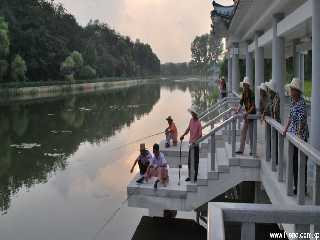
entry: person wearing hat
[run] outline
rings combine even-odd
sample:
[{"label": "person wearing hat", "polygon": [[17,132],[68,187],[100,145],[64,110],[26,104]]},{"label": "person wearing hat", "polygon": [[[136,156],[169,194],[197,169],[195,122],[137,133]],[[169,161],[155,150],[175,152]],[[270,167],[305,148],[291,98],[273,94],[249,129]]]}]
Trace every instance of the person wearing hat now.
[{"label": "person wearing hat", "polygon": [[226,86],[225,77],[221,77],[220,81],[219,82],[220,95],[222,99],[226,97],[227,95],[227,91]]},{"label": "person wearing hat", "polygon": [[269,115],[268,106],[269,101],[267,92],[267,88],[265,83],[262,83],[258,88],[260,92],[260,103],[261,119],[263,121],[265,117]]},{"label": "person wearing hat", "polygon": [[[197,180],[199,161],[199,145],[195,142],[202,137],[202,126],[198,116],[199,116],[195,106],[193,106],[187,111],[189,111],[192,116],[192,117],[189,123],[188,127],[184,133],[180,138],[181,142],[188,133],[190,133],[189,145],[188,164],[188,176],[186,180],[186,181],[190,181],[191,179],[191,171],[190,173],[191,165],[191,152],[195,153],[194,154],[194,164],[195,174],[194,179],[195,183]],[[192,149],[193,147],[193,151],[191,151]]]},{"label": "person wearing hat", "polygon": [[266,86],[268,90],[269,99],[271,103],[269,107],[269,110],[272,118],[278,122],[281,123],[280,114],[280,98],[277,92],[276,82],[271,79],[270,81],[266,83]]},{"label": "person wearing hat", "polygon": [[[302,95],[303,93],[302,84],[301,80],[297,78],[293,78],[292,82],[286,85],[286,89],[290,91],[290,97],[289,114],[288,119],[283,135],[285,136],[287,132],[292,134],[307,142],[309,137],[309,133],[307,121],[307,115],[306,104],[304,99]],[[298,173],[298,158],[299,152],[298,148],[294,146],[293,155],[293,164],[294,186],[295,187],[294,191],[295,195],[297,193]],[[307,165],[306,163],[305,174],[305,179],[307,179]],[[307,183],[307,181],[304,182]]]},{"label": "person wearing hat", "polygon": [[170,147],[170,142],[172,139],[173,143],[173,146],[177,146],[178,139],[177,141],[178,136],[178,132],[175,124],[171,116],[170,116],[166,119],[167,121],[169,126],[165,129],[166,140],[165,147],[168,148]]},{"label": "person wearing hat", "polygon": [[140,154],[135,161],[130,171],[132,174],[133,172],[135,167],[138,162],[141,178],[137,180],[137,183],[142,183],[144,179],[144,176],[146,172],[151,161],[152,157],[151,153],[147,150],[144,143],[141,143],[140,146]]},{"label": "person wearing hat", "polygon": [[[249,130],[250,141],[251,145],[250,143],[251,149],[253,145],[252,143],[253,133],[253,120],[249,120],[248,117],[249,114],[256,114],[255,99],[254,93],[253,92],[250,87],[250,81],[248,77],[244,77],[244,81],[239,84],[243,88],[243,92],[240,100],[240,104],[237,110],[236,109],[236,113],[239,113],[243,105],[245,106],[244,122],[241,133],[240,145],[240,149],[235,153],[238,154],[243,154],[245,146],[246,138],[248,130]],[[250,154],[251,156],[252,154],[252,148]]]}]

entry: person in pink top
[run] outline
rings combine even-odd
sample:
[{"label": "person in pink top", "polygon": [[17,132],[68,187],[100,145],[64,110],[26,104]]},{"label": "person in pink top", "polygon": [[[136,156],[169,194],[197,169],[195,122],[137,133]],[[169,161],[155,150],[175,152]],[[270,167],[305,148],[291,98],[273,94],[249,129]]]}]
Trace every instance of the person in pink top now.
[{"label": "person in pink top", "polygon": [[190,157],[191,152],[191,148],[194,148],[194,160],[195,158],[194,164],[195,174],[194,179],[195,183],[197,180],[199,161],[199,145],[195,142],[202,137],[202,128],[201,123],[198,117],[198,114],[194,105],[188,111],[191,113],[192,117],[189,123],[189,125],[185,132],[180,138],[181,141],[183,141],[185,135],[187,135],[190,131],[190,138],[189,142],[190,148],[189,146],[188,166],[188,177],[185,181],[191,181],[190,177],[191,175],[190,171],[191,165],[191,155]]}]

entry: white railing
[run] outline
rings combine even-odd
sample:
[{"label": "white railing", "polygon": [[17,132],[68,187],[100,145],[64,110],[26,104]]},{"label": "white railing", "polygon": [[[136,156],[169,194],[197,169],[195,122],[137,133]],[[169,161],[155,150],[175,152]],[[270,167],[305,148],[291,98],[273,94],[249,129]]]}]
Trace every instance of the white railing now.
[{"label": "white railing", "polygon": [[203,121],[204,120],[213,113],[220,110],[225,107],[227,107],[232,103],[237,103],[239,102],[239,98],[235,97],[227,97],[220,100],[215,104],[200,114],[198,115],[200,116],[199,120]]},{"label": "white railing", "polygon": [[[225,222],[234,222],[241,223],[241,240],[255,240],[255,224],[263,223],[264,224],[295,224],[294,235],[295,233],[296,238],[289,238],[292,239],[307,239],[305,234],[309,234],[314,237],[313,239],[319,239],[320,237],[319,233],[315,232],[312,233],[310,226],[320,224],[320,206],[300,206],[296,207],[284,206],[277,206],[270,204],[256,204],[222,203],[209,203],[208,208],[208,240],[225,240]],[[312,239],[311,236],[308,239]]]},{"label": "white railing", "polygon": [[[293,185],[294,181],[293,166],[293,155],[294,147],[298,148],[298,154],[297,197],[297,201],[299,205],[305,204],[306,192],[305,172],[307,157],[316,164],[316,168],[320,169],[320,152],[311,145],[292,134],[288,133],[283,137],[284,127],[279,123],[270,117],[266,117],[265,136],[265,149],[266,161],[271,163],[271,170],[278,173],[278,182],[286,182],[286,190],[288,196],[293,196]],[[320,205],[320,181],[319,176],[317,176],[313,187],[314,188],[313,195],[313,204]],[[288,147],[287,152],[284,152],[284,142],[288,141]],[[276,161],[278,158],[278,167]]]},{"label": "white railing", "polygon": [[[194,146],[198,145],[207,139],[210,139],[210,147],[211,167],[211,171],[215,171],[216,165],[216,139],[215,137],[217,132],[223,128],[228,128],[228,138],[230,141],[232,152],[232,157],[235,157],[237,137],[237,132],[240,128],[237,128],[237,122],[241,123],[240,122],[243,118],[243,114],[235,114],[230,117],[228,115],[232,114],[232,110],[228,108],[228,110],[221,114],[217,117],[211,121],[210,125],[214,127],[205,135],[199,139],[198,139],[196,143],[190,147],[190,165],[191,179],[193,182],[195,173],[194,170]],[[259,117],[256,115],[249,115],[247,119],[253,120],[253,128],[252,135],[249,137],[252,139],[251,143],[252,155],[256,157],[257,143],[257,121],[254,121]],[[215,127],[214,125],[217,121],[213,121],[216,120],[224,119],[225,117],[229,117],[221,123]]]}]

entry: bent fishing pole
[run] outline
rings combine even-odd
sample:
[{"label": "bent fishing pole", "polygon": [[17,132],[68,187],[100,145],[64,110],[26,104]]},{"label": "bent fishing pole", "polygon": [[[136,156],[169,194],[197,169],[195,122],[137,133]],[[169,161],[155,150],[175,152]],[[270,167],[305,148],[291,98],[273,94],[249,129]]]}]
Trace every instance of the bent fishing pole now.
[{"label": "bent fishing pole", "polygon": [[120,146],[114,148],[109,151],[114,151],[122,148],[136,143],[150,138],[160,135],[165,133],[165,131],[161,131],[163,132],[156,133],[142,138],[135,140],[131,142],[126,143]]}]

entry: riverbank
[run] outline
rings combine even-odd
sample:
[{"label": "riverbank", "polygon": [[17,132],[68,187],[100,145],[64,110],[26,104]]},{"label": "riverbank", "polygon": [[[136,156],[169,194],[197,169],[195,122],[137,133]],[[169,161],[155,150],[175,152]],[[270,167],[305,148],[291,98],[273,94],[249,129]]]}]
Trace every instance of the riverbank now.
[{"label": "riverbank", "polygon": [[148,82],[156,80],[151,78],[149,79],[140,79],[119,81],[115,81],[107,82],[103,81],[95,82],[90,82],[67,84],[50,85],[42,86],[18,87],[0,88],[0,102],[26,100],[54,97],[82,93],[87,93],[109,89],[124,88],[141,84]]}]

